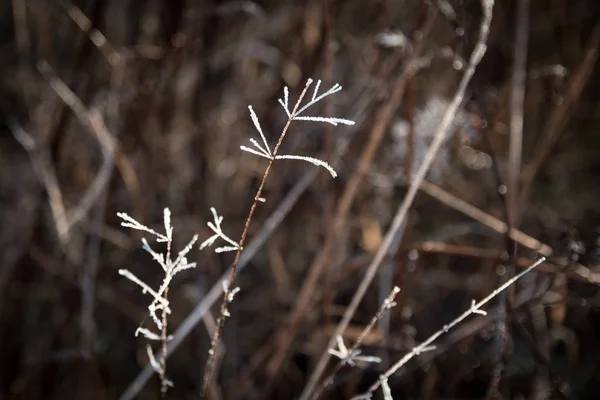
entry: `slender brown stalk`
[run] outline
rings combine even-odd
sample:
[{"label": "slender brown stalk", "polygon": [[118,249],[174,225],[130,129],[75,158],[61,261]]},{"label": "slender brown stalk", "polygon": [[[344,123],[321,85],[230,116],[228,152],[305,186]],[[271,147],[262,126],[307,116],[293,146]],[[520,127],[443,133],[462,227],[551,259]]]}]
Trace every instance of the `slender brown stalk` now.
[{"label": "slender brown stalk", "polygon": [[[400,288],[394,287],[389,295],[382,303],[377,313],[373,317],[367,326],[362,330],[354,344],[349,350],[349,354],[356,352],[362,344],[367,335],[371,332],[375,325],[383,316],[385,312],[393,306],[396,295],[400,292]],[[340,360],[340,361],[331,373],[324,381],[320,388],[316,391],[312,397],[312,399],[317,399],[321,394],[324,391],[334,382],[336,376],[344,365],[344,360]]]},{"label": "slender brown stalk", "polygon": [[295,336],[295,332],[309,311],[316,285],[329,267],[332,256],[335,252],[337,238],[344,227],[347,216],[358,193],[361,184],[374,160],[395,111],[403,98],[408,79],[416,73],[418,69],[417,64],[425,45],[425,39],[428,35],[437,14],[436,8],[431,7],[421,30],[421,40],[416,40],[412,54],[406,62],[400,77],[396,81],[388,102],[380,108],[375,118],[375,122],[369,134],[368,139],[360,156],[356,167],[347,184],[337,204],[337,210],[333,221],[333,225],[322,249],[313,262],[310,267],[294,306],[285,325],[276,335],[276,348],[266,367],[267,375],[271,378],[277,374]]},{"label": "slender brown stalk", "polygon": [[[500,280],[502,282],[515,274],[514,262],[517,255],[517,244],[509,235],[519,224],[518,195],[522,153],[525,87],[529,26],[529,0],[518,0],[516,15],[515,46],[510,99],[510,138],[508,162],[508,173],[506,179],[507,194],[499,193],[504,206],[507,229],[505,235],[506,251],[508,255],[507,272]],[[488,386],[486,398],[492,399],[497,397],[505,366],[511,321],[508,317],[507,309],[512,311],[511,303],[514,303],[514,288],[501,293],[498,297],[499,308],[502,316],[497,322],[495,333],[495,365],[492,378]],[[491,156],[498,186],[502,185],[502,179],[491,144],[487,139],[489,150]]]},{"label": "slender brown stalk", "polygon": [[[160,364],[159,376],[161,383],[161,391],[164,395],[168,388],[170,382],[167,377],[166,373],[167,369],[166,367],[167,353],[168,331],[168,315],[166,307],[163,307],[161,317],[162,321],[162,325],[160,337],[161,347],[162,351],[159,362]],[[166,259],[170,261],[171,249],[171,239],[167,243],[167,252]],[[169,286],[167,285],[164,290],[163,299],[168,303],[168,298]]]},{"label": "slender brown stalk", "polygon": [[[237,267],[247,236],[248,230],[258,204],[262,196],[263,189],[270,172],[273,163],[283,140],[295,115],[298,110],[311,82],[310,79],[305,86],[288,119],[273,151],[272,156],[265,170],[259,187],[257,191],[244,226],[233,263],[230,272],[220,309],[220,314],[217,320],[217,325],[212,339],[203,379],[202,398],[207,398],[214,371],[216,356],[216,351],[222,339],[222,334],[233,288],[233,283],[236,277]],[[166,354],[165,350],[162,354]]]},{"label": "slender brown stalk", "polygon": [[[409,189],[402,203],[399,207],[388,231],[372,262],[369,266],[365,275],[353,297],[345,313],[329,343],[329,348],[335,346],[336,337],[342,335],[349,323],[388,251],[398,231],[403,224],[420,186],[444,141],[458,109],[464,98],[465,92],[477,66],[486,52],[486,42],[488,37],[492,16],[493,0],[482,0],[483,16],[478,40],[472,53],[467,67],[456,92],[446,111],[442,120],[434,135],[433,141],[426,155],[422,164],[411,181]],[[301,400],[306,400],[310,397],[322,374],[330,358],[329,352],[324,352],[302,393]]]},{"label": "slender brown stalk", "polygon": [[[419,189],[443,203],[485,225],[499,233],[503,234],[508,232],[508,225],[504,222],[444,190],[438,186],[428,181],[422,181],[420,185]],[[509,234],[510,238],[528,249],[536,251],[545,256],[551,256],[553,252],[551,247],[545,244],[521,231],[516,229],[512,229]]]},{"label": "slender brown stalk", "polygon": [[[162,351],[160,359],[160,367],[159,376],[161,383],[161,392],[166,393],[168,386],[168,379],[166,375],[167,346],[168,338],[168,315],[165,308],[163,308],[162,313],[162,326],[160,340],[161,338],[161,345]],[[168,295],[169,287],[167,286],[164,291],[163,297],[165,301],[168,301]]]},{"label": "slender brown stalk", "polygon": [[509,217],[509,224],[515,228],[519,213],[518,208],[518,189],[522,158],[522,152],[524,109],[526,74],[528,45],[529,29],[529,0],[519,0],[517,8],[516,41],[515,46],[514,63],[511,86],[510,116],[510,138],[509,161],[509,172],[507,182],[508,191]]},{"label": "slender brown stalk", "polygon": [[535,147],[535,150],[531,160],[521,173],[521,188],[519,202],[522,211],[531,191],[531,186],[535,177],[548,157],[559,138],[567,122],[574,105],[578,100],[583,90],[591,76],[598,58],[598,54],[600,47],[600,22],[596,22],[585,49],[585,55],[580,65],[574,73],[568,87],[561,97],[562,101],[556,105],[549,118],[543,130],[544,134],[539,141],[539,145]]}]

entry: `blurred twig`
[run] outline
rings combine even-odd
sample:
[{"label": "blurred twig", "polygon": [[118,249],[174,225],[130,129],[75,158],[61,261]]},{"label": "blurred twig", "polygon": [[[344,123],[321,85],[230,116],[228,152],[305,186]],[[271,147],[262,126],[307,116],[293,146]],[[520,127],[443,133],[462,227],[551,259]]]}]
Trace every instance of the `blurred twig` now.
[{"label": "blurred twig", "polygon": [[[441,202],[484,224],[497,232],[503,234],[507,232],[508,228],[507,224],[476,207],[453,195],[436,185],[427,181],[422,181],[420,187],[421,190]],[[509,236],[520,244],[531,250],[537,251],[541,254],[548,257],[552,255],[552,250],[549,246],[526,234],[514,228]]]},{"label": "blurred twig", "polygon": [[[497,190],[504,207],[507,229],[504,235],[508,260],[507,273],[500,277],[500,282],[505,282],[516,273],[514,265],[517,254],[517,244],[508,233],[517,228],[519,218],[518,199],[523,140],[524,101],[525,95],[529,21],[529,0],[521,0],[517,3],[515,37],[515,45],[510,97],[510,135],[508,165],[508,172],[504,181],[498,167],[498,161],[494,154],[495,153],[488,137],[484,135],[484,140],[488,145],[488,149],[492,158],[492,162],[498,188],[503,187],[507,188],[506,193]],[[507,308],[514,299],[514,286],[497,296],[501,316],[496,325],[495,337],[496,347],[494,371],[487,390],[487,399],[494,399],[498,397],[500,383],[503,377],[509,339],[510,321],[508,317]]]},{"label": "blurred twig", "polygon": [[[397,287],[393,287],[392,291],[382,303],[378,311],[360,333],[353,345],[349,350],[349,354],[356,352],[360,347],[365,339],[371,332],[375,326],[376,323],[381,320],[386,311],[396,304],[394,301],[396,296],[401,290]],[[318,390],[314,393],[312,398],[315,399],[319,397],[322,392],[326,390],[328,386],[332,384],[336,376],[344,365],[344,360],[341,360],[323,383]]]},{"label": "blurred twig", "polygon": [[403,96],[408,78],[416,72],[415,65],[423,50],[425,40],[435,20],[436,12],[435,8],[430,8],[426,21],[421,29],[421,39],[415,44],[413,52],[409,58],[405,61],[404,70],[397,80],[387,103],[379,109],[375,119],[375,123],[369,134],[369,138],[359,159],[356,168],[347,183],[345,189],[338,202],[337,208],[332,227],[321,251],[317,256],[310,267],[293,309],[288,317],[288,321],[276,335],[277,346],[274,353],[266,366],[267,373],[271,379],[279,372],[281,364],[295,335],[297,328],[309,310],[316,284],[329,263],[335,251],[337,237],[343,228],[349,211],[358,192],[360,185],[373,161],[391,119]]},{"label": "blurred twig", "polygon": [[393,375],[409,361],[413,358],[423,353],[435,350],[436,346],[432,345],[437,339],[448,332],[472,314],[488,315],[486,311],[480,309],[495,297],[513,284],[519,279],[545,261],[544,256],[527,268],[503,284],[483,299],[478,302],[472,301],[470,308],[464,312],[455,319],[441,328],[415,347],[407,354],[399,360],[382,374],[378,380],[362,395],[356,396],[355,399],[367,399],[371,397],[372,393],[380,387],[383,381]]},{"label": "blurred twig", "polygon": [[510,142],[509,155],[507,185],[507,193],[509,217],[509,226],[516,227],[519,213],[518,206],[519,180],[521,166],[523,139],[524,101],[525,100],[527,56],[528,48],[529,26],[529,0],[519,0],[517,6],[516,36],[515,43],[513,70],[511,84],[510,119]]},{"label": "blurred twig", "polygon": [[543,135],[540,139],[531,160],[521,173],[521,189],[519,203],[521,208],[525,205],[530,193],[532,184],[534,179],[542,165],[547,159],[549,155],[560,136],[568,120],[569,113],[579,98],[592,73],[598,57],[598,53],[600,45],[600,21],[595,26],[590,36],[585,51],[585,55],[579,66],[575,71],[562,99],[556,106],[550,115],[543,130]]},{"label": "blurred twig", "polygon": [[[318,169],[311,169],[292,189],[278,206],[245,248],[238,263],[238,273],[244,269],[255,254],[260,249],[296,203],[298,199],[310,185],[318,174]],[[168,354],[172,354],[175,350],[188,335],[210,308],[221,296],[223,292],[223,286],[221,282],[229,277],[229,271],[226,271],[217,281],[217,282],[192,311],[181,324],[169,342],[167,348]],[[120,397],[121,400],[126,400],[135,398],[152,375],[155,372],[149,364],[144,369],[134,380]],[[159,357],[160,353],[154,357]]]},{"label": "blurred twig", "polygon": [[51,159],[50,150],[43,144],[38,143],[34,137],[21,126],[16,119],[9,117],[7,120],[8,126],[15,138],[27,152],[29,156],[34,169],[45,189],[48,196],[51,211],[59,241],[64,245],[68,240],[70,225],[68,221],[62,194]]},{"label": "blurred twig", "polygon": [[99,143],[103,156],[103,163],[98,173],[91,184],[83,195],[76,207],[68,212],[66,232],[68,235],[68,230],[85,216],[106,186],[110,177],[114,164],[114,160],[116,149],[116,142],[113,136],[108,130],[99,111],[95,109],[89,111],[84,104],[66,84],[54,74],[49,64],[42,60],[38,66],[41,73],[47,79],[50,86],[61,99],[73,112],[76,117],[82,125],[88,127],[91,133],[95,136]]},{"label": "blurred twig", "polygon": [[[420,185],[432,164],[448,133],[450,126],[463,99],[468,85],[474,73],[477,66],[486,52],[486,43],[490,27],[492,15],[493,1],[489,0],[482,0],[483,18],[480,27],[480,33],[466,69],[454,96],[449,104],[439,125],[434,135],[433,140],[421,165],[410,183],[409,189],[394,217],[391,225],[383,241],[352,299],[341,321],[338,325],[334,336],[329,343],[328,348],[333,348],[335,344],[335,337],[341,336],[348,325],[380,265],[395,237],[397,232],[402,225],[419,189]],[[305,400],[309,398],[321,376],[329,359],[329,353],[324,352],[300,398]]]}]

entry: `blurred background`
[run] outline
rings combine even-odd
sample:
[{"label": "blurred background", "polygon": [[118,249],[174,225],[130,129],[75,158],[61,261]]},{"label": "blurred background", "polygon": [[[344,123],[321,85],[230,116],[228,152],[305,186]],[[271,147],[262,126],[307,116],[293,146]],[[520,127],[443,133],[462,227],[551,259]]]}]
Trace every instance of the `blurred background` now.
[{"label": "blurred background", "polygon": [[[238,239],[267,161],[239,150],[256,134],[246,106],[252,105],[272,146],[288,118],[277,102],[286,85],[294,102],[309,77],[322,80],[322,91],[339,82],[344,89],[313,108],[311,114],[353,119],[356,126],[337,126],[295,121],[282,144],[283,153],[315,156],[331,163],[340,175],[335,179],[309,163],[285,160],[275,164],[249,232],[249,240],[260,239],[236,280],[241,291],[232,303],[212,394],[217,399],[293,399],[300,394],[365,272],[407,190],[407,178],[417,170],[463,73],[479,33],[482,14],[479,0],[258,1],[8,0],[0,2],[0,393],[2,399],[110,399],[119,397],[147,364],[146,341],[133,335],[140,323],[148,327],[148,297],[117,272],[125,267],[156,288],[163,271],[141,247],[142,233],[121,227],[116,212],[125,212],[161,232],[163,207],[172,209],[176,250],[182,248],[196,232],[202,242],[212,234],[206,225],[213,205],[224,218],[224,231]],[[417,357],[388,381],[395,399],[484,398],[527,399],[600,399],[600,171],[598,47],[600,43],[600,2],[592,0],[506,0],[495,4],[487,52],[474,76],[461,107],[408,216],[343,338],[352,343],[396,284],[402,289],[395,307],[381,319],[362,345],[363,353],[382,357],[382,363],[343,368],[321,398],[346,399],[362,392],[395,360],[542,254],[553,256],[505,295],[490,304],[487,317],[473,316],[440,340],[437,349]],[[195,248],[188,257],[198,267],[178,274],[171,286],[171,332],[178,328],[230,266],[234,256]],[[166,398],[197,399],[220,298],[168,359],[168,374],[175,384]],[[160,399],[160,382],[153,376],[137,395],[144,399]],[[503,234],[509,225],[527,234],[514,241]]]}]

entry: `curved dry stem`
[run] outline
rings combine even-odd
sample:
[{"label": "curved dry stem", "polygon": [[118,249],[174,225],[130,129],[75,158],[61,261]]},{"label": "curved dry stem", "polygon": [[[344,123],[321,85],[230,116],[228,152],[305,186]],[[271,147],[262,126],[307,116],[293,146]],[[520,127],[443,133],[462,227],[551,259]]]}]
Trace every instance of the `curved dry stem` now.
[{"label": "curved dry stem", "polygon": [[[424,179],[435,157],[447,136],[450,126],[465,95],[466,89],[474,73],[477,66],[486,52],[486,42],[488,37],[492,16],[493,0],[482,0],[483,11],[484,15],[480,28],[480,35],[472,53],[467,67],[456,92],[444,115],[422,164],[412,180],[408,191],[393,220],[392,224],[375,256],[358,288],[328,344],[328,348],[335,346],[335,338],[344,332],[380,266],[391,245],[397,232],[403,224],[418,191],[420,184]],[[331,356],[326,352],[324,352],[300,398],[302,400],[308,400],[320,378]]]}]

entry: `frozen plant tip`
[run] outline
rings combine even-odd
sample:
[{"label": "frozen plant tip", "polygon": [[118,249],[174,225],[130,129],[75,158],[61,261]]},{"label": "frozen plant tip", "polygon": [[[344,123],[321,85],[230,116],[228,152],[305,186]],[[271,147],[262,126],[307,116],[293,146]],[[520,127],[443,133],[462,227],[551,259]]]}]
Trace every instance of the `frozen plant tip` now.
[{"label": "frozen plant tip", "polygon": [[380,378],[382,383],[382,390],[384,398],[384,400],[393,400],[392,393],[391,395],[391,390],[389,386],[388,381],[386,377],[382,375]]},{"label": "frozen plant tip", "polygon": [[[335,126],[340,124],[349,125],[354,125],[354,121],[339,118],[316,116],[301,116],[300,114],[316,103],[330,95],[338,92],[343,88],[337,83],[327,91],[319,95],[318,92],[321,82],[320,80],[316,83],[311,100],[307,102],[304,106],[300,107],[300,103],[297,103],[294,109],[290,111],[289,96],[289,91],[288,86],[284,87],[284,97],[279,102],[288,116],[288,123],[294,120],[301,121],[308,121],[328,123]],[[281,159],[289,159],[306,161],[314,165],[326,168],[334,179],[337,175],[333,168],[325,161],[311,157],[296,155],[276,155],[278,147],[277,145],[274,151],[271,151],[256,114],[252,106],[248,106],[252,121],[262,140],[262,145],[253,138],[249,138],[253,147],[244,146],[240,146],[241,150],[270,160]],[[312,83],[310,78],[305,86],[307,90]]]},{"label": "frozen plant tip", "polygon": [[323,167],[327,169],[330,174],[333,178],[337,177],[336,171],[326,162],[322,160],[310,157],[305,156],[287,155],[279,155],[274,158],[279,159],[290,159],[301,160],[306,161],[314,165]]},{"label": "frozen plant tip", "polygon": [[202,250],[206,247],[212,246],[217,239],[221,238],[231,245],[218,247],[215,250],[216,253],[219,253],[238,250],[239,244],[223,233],[221,226],[221,222],[223,221],[223,217],[218,215],[216,210],[213,206],[210,209],[213,215],[214,222],[208,222],[207,224],[215,234],[203,242],[200,246],[200,250]]},{"label": "frozen plant tip", "polygon": [[342,364],[347,364],[351,366],[355,366],[355,361],[362,361],[367,362],[380,363],[381,361],[380,357],[366,356],[361,356],[361,350],[356,349],[351,351],[344,345],[343,338],[339,335],[335,338],[337,339],[338,349],[328,349],[328,352],[341,360],[342,360]]},{"label": "frozen plant tip", "polygon": [[196,263],[189,263],[186,257],[198,239],[197,235],[193,236],[189,243],[179,252],[174,260],[171,257],[171,251],[173,228],[171,222],[171,211],[165,207],[163,214],[163,219],[165,234],[159,233],[140,223],[126,213],[117,214],[123,221],[122,226],[149,233],[156,237],[156,242],[163,242],[167,244],[166,253],[161,253],[154,250],[145,238],[142,238],[142,248],[149,253],[156,262],[160,265],[164,272],[163,282],[156,291],[127,269],[119,269],[119,274],[140,286],[144,294],[150,294],[153,299],[148,307],[149,315],[161,333],[156,333],[147,328],[139,327],[135,333],[135,337],[140,334],[149,340],[162,342],[162,352],[160,360],[156,360],[150,345],[146,346],[151,366],[160,375],[162,391],[166,391],[168,387],[173,386],[172,382],[166,378],[166,342],[172,338],[167,333],[167,315],[171,313],[168,298],[168,288],[174,276],[181,271],[195,267]]},{"label": "frozen plant tip", "polygon": [[223,313],[223,317],[230,317],[230,314],[228,310],[228,306],[233,300],[235,296],[240,290],[239,286],[234,288],[230,290],[229,289],[229,281],[225,280],[222,283],[223,291],[224,293],[228,293],[227,298],[227,303],[225,309]]},{"label": "frozen plant tip", "polygon": [[261,127],[257,116],[252,107],[253,106],[247,106],[250,112],[251,118],[256,129],[259,133],[265,147],[264,148],[254,139],[250,137],[250,141],[255,148],[256,149],[249,148],[245,146],[241,146],[242,150],[255,154],[268,159],[273,159],[270,148]]},{"label": "frozen plant tip", "polygon": [[342,366],[347,365],[353,366],[355,360],[360,360],[368,362],[374,362],[378,363],[382,361],[377,357],[360,356],[360,352],[359,348],[362,344],[364,340],[384,314],[387,311],[396,305],[395,298],[400,291],[400,287],[394,286],[388,297],[384,300],[376,314],[372,318],[370,322],[364,328],[353,345],[350,349],[346,347],[340,334],[335,335],[337,349],[328,348],[328,354],[333,355],[341,360],[328,377],[324,381],[319,389],[312,398],[317,399],[321,393],[334,382],[335,378]]},{"label": "frozen plant tip", "polygon": [[[150,233],[156,237],[158,242],[166,242],[169,240],[166,236],[159,233],[155,231],[140,223],[125,213],[117,213],[117,216],[124,220],[121,224],[121,226],[130,228],[136,230],[144,231]],[[169,209],[165,209],[166,211]]]},{"label": "frozen plant tip", "polygon": [[[235,296],[240,290],[240,288],[238,287],[236,287],[229,291],[228,300],[228,302],[232,302]],[[223,280],[225,281],[222,281],[223,291],[226,292],[228,291],[229,282],[227,280]]]}]

